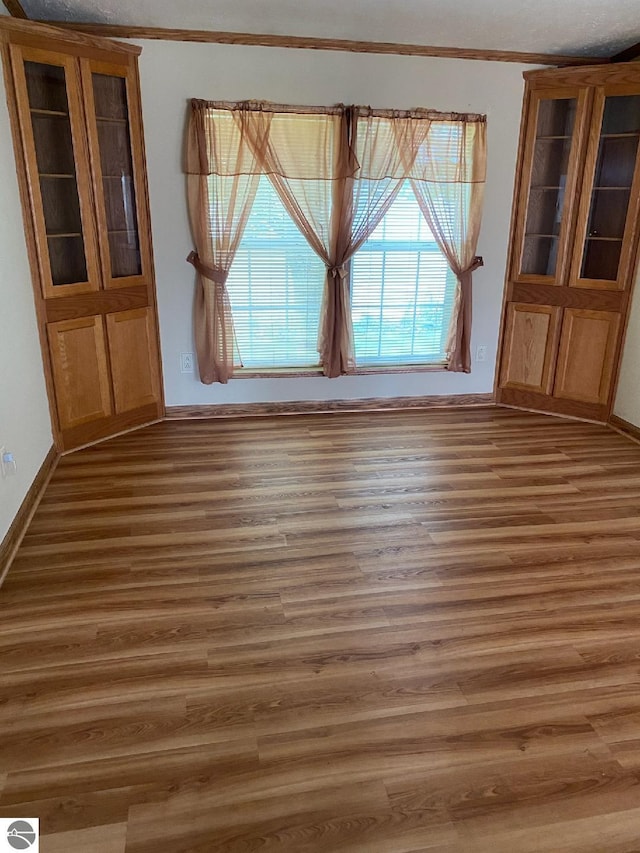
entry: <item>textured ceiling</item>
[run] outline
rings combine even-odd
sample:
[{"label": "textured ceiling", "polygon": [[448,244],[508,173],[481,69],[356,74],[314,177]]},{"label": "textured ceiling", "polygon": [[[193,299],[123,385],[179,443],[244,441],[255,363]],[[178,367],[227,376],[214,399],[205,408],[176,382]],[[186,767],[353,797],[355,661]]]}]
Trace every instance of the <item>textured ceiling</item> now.
[{"label": "textured ceiling", "polygon": [[345,0],[132,0],[21,0],[30,18],[160,27],[220,30],[257,33],[401,42],[431,45],[608,56],[640,40],[640,4],[637,0],[507,0]]}]

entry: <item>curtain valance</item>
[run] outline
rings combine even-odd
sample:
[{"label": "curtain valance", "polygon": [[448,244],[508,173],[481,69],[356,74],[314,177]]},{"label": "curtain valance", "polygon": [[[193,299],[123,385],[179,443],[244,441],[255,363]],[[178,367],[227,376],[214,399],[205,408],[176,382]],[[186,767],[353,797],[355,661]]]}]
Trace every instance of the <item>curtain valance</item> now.
[{"label": "curtain valance", "polygon": [[[401,177],[425,181],[481,182],[485,181],[486,145],[486,116],[419,109],[405,111],[377,109],[363,106],[300,107],[255,101],[223,102],[192,99],[186,151],[185,173],[190,174],[284,174],[306,180],[337,180],[356,176],[367,181]],[[362,146],[349,157],[333,158],[333,148],[339,137],[339,126],[346,117],[354,129],[365,121],[379,138],[369,157],[363,157]],[[398,147],[395,158],[382,159],[378,155],[393,139]],[[448,166],[436,177],[431,166],[436,158]],[[399,161],[399,152],[412,152],[402,165]],[[357,145],[356,133],[349,134],[349,145]],[[255,157],[247,150],[250,135]],[[272,152],[266,163],[264,154],[267,146]],[[325,168],[331,158],[333,169]]]}]

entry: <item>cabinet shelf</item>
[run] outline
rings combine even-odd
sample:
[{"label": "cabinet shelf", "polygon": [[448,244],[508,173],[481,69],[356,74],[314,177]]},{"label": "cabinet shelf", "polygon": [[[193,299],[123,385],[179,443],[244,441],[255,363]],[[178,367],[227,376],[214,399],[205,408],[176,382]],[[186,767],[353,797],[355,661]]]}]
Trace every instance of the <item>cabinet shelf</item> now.
[{"label": "cabinet shelf", "polygon": [[587,235],[587,240],[592,241],[615,242],[622,242],[623,237],[609,237],[597,235]]},{"label": "cabinet shelf", "polygon": [[114,124],[124,125],[128,125],[128,120],[125,118],[106,117],[100,116],[96,116],[96,120],[99,122]]},{"label": "cabinet shelf", "polygon": [[600,139],[625,138],[635,138],[640,137],[640,131],[636,131],[634,132],[608,133],[604,133],[600,134]]},{"label": "cabinet shelf", "polygon": [[66,238],[72,238],[83,237],[81,232],[55,232],[53,233],[47,233],[47,239]]},{"label": "cabinet shelf", "polygon": [[76,174],[58,173],[38,173],[40,178],[55,179],[76,179]]},{"label": "cabinet shelf", "polygon": [[38,115],[69,118],[69,113],[65,111],[55,110],[51,110],[31,107],[29,112],[33,115]]}]

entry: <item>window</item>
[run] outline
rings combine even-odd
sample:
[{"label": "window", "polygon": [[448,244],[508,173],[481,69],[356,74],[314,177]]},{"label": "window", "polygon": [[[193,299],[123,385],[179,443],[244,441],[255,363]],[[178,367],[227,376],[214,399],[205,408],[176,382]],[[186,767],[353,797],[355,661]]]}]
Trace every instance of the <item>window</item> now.
[{"label": "window", "polygon": [[380,365],[440,363],[445,361],[445,345],[453,304],[456,281],[426,222],[408,180],[403,185],[392,205],[375,230],[351,261],[351,289],[352,317],[356,358],[359,365]]},{"label": "window", "polygon": [[239,248],[233,262],[227,283],[240,355],[245,368],[317,367],[319,362],[317,347],[320,313],[326,268],[289,215],[268,178],[261,176],[257,193]]},{"label": "window", "polygon": [[[195,249],[187,258],[197,270],[196,335],[201,382],[228,382],[240,360],[250,370],[305,370],[332,378],[361,369],[382,370],[400,366],[439,365],[455,372],[471,372],[470,338],[471,334],[470,287],[461,287],[448,268],[447,257],[470,285],[472,272],[483,264],[476,254],[486,172],[486,116],[425,110],[375,110],[365,106],[339,104],[331,107],[291,106],[260,102],[217,102],[192,99],[188,129],[185,166]],[[447,353],[444,348],[455,312],[456,335]],[[434,231],[433,235],[423,220],[423,210]]]},{"label": "window", "polygon": [[[353,258],[350,267],[352,310],[356,358],[360,366],[384,366],[441,363],[445,358],[444,348],[455,293],[455,279],[429,228],[407,181],[377,228]],[[289,216],[268,178],[262,175],[250,217],[227,282],[238,344],[245,369],[310,368],[318,366],[317,338],[326,267]]]}]

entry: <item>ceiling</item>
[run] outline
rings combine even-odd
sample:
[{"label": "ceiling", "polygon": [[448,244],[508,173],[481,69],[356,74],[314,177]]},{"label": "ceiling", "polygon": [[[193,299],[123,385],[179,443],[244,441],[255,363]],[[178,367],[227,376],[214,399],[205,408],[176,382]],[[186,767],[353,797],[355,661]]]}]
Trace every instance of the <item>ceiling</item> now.
[{"label": "ceiling", "polygon": [[600,56],[609,56],[640,41],[640,20],[638,0],[497,0],[337,0],[132,0],[21,0],[30,18],[188,29],[206,29],[268,34],[401,42],[427,45]]}]

